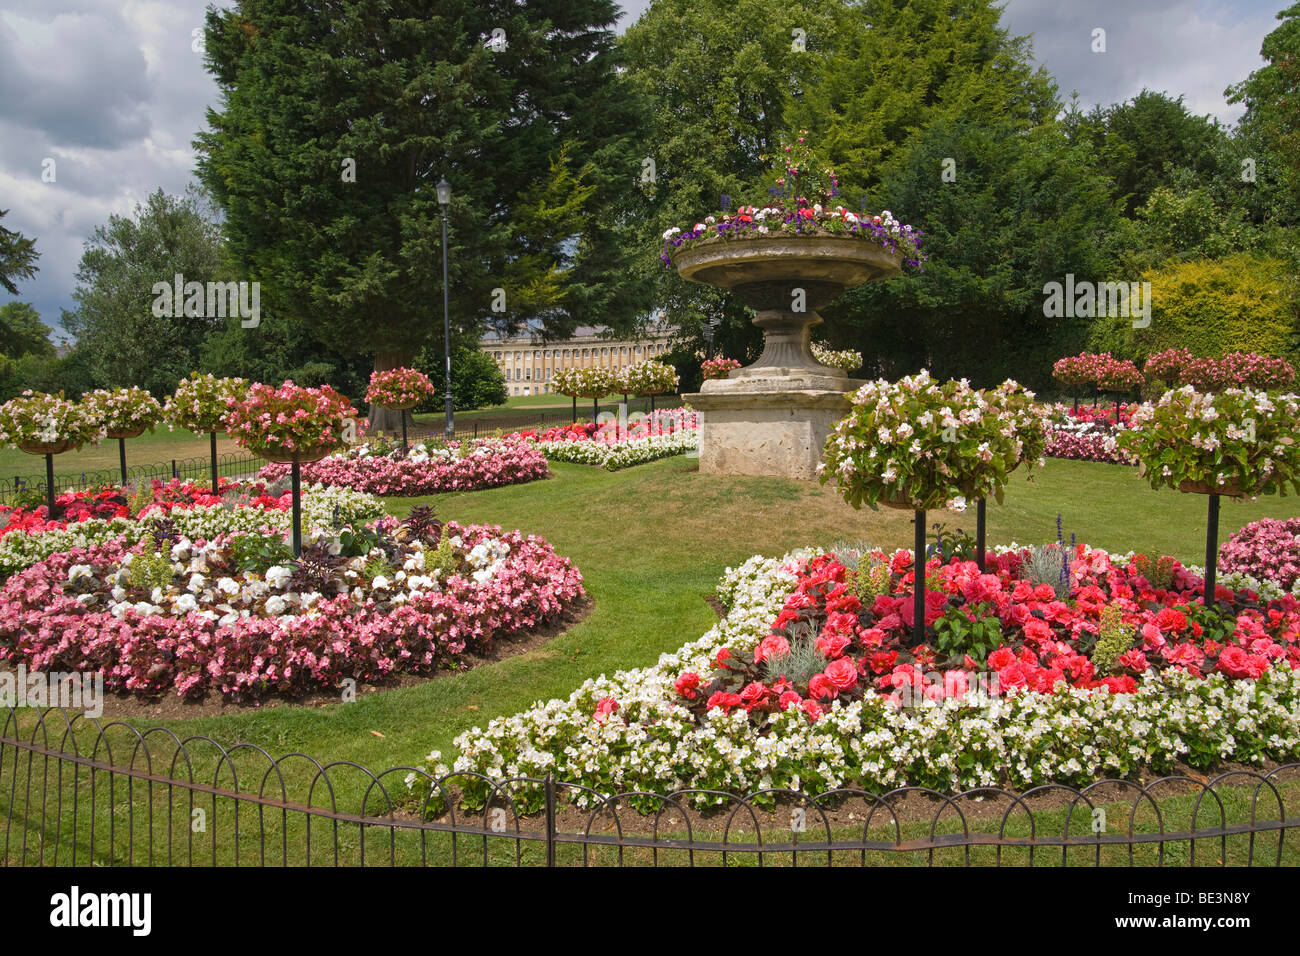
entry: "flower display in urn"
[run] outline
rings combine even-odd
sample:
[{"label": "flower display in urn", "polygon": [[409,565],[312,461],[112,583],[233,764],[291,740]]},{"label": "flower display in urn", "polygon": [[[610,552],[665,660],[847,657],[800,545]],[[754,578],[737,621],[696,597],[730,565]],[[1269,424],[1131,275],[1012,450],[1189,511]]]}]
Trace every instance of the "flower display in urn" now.
[{"label": "flower display in urn", "polygon": [[226,426],[229,436],[255,454],[270,461],[291,464],[292,545],[295,556],[301,552],[301,463],[317,461],[345,445],[357,429],[356,410],[347,398],[327,385],[314,388],[301,387],[287,379],[279,388],[260,383],[253,384],[242,398],[227,398]]},{"label": "flower display in urn", "polygon": [[764,331],[764,351],[752,365],[731,370],[725,378],[705,380],[699,393],[684,398],[700,412],[700,470],[708,473],[765,475],[813,479],[832,425],[848,412],[848,393],[865,383],[850,378],[844,368],[825,365],[811,351],[810,329],[823,321],[818,313],[851,287],[898,275],[904,266],[921,267],[920,231],[897,221],[887,209],[878,215],[859,215],[833,202],[840,189],[833,170],[814,171],[804,133],[783,148],[778,159],[776,185],[763,206],[742,205],[697,222],[690,230],[670,229],[664,236],[663,261],[687,280],[723,288],[755,311],[754,323]]}]

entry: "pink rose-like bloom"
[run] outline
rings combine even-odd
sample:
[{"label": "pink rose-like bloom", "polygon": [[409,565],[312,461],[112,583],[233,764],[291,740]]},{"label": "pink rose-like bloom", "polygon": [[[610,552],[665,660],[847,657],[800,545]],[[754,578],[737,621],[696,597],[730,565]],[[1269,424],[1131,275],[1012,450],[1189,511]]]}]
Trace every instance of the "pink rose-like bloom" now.
[{"label": "pink rose-like bloom", "polygon": [[611,715],[619,710],[619,704],[613,697],[605,698],[598,702],[593,717],[596,722],[603,725],[609,717]]},{"label": "pink rose-like bloom", "polygon": [[809,682],[809,694],[812,698],[821,699],[829,699],[838,695],[838,689],[834,681],[824,673],[820,673],[813,676]]},{"label": "pink rose-like bloom", "polygon": [[756,664],[766,660],[775,660],[789,655],[790,649],[788,641],[780,635],[769,635],[763,639],[755,650],[753,659]]},{"label": "pink rose-like bloom", "polygon": [[[842,657],[833,661],[825,668],[824,673],[838,691],[845,691],[857,684],[858,676],[857,668],[852,660]],[[812,691],[812,685],[810,681],[810,691],[815,696],[821,696]]]}]

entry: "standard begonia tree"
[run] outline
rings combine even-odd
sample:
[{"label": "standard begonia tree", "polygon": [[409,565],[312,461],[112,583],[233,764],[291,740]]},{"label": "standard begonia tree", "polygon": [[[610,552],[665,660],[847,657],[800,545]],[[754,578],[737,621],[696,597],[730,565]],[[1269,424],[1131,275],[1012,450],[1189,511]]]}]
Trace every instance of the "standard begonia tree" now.
[{"label": "standard begonia tree", "polygon": [[1204,599],[1206,604],[1214,604],[1220,496],[1239,498],[1270,494],[1300,493],[1300,400],[1294,395],[1276,395],[1249,389],[1227,389],[1214,393],[1201,393],[1189,385],[1166,392],[1157,402],[1137,408],[1132,417],[1129,430],[1120,435],[1120,444],[1139,458],[1141,472],[1154,489],[1165,487],[1209,495],[1206,545]]},{"label": "standard begonia tree", "polygon": [[[1031,420],[1018,404],[998,404],[963,380],[937,383],[924,371],[891,384],[882,380],[868,383],[851,396],[851,411],[836,427],[827,441],[819,471],[822,484],[834,480],[841,495],[853,508],[882,505],[914,511],[914,641],[921,644],[925,631],[925,511],[945,507],[963,511],[969,501],[992,497],[1001,503],[1008,473],[1022,463],[1027,447],[1040,455],[1045,444],[1045,425],[1040,417],[1034,433],[1026,435]],[[1008,381],[1002,388],[1006,395],[1016,395],[1018,386]],[[1031,467],[1041,463],[1037,458],[1027,462]]]}]

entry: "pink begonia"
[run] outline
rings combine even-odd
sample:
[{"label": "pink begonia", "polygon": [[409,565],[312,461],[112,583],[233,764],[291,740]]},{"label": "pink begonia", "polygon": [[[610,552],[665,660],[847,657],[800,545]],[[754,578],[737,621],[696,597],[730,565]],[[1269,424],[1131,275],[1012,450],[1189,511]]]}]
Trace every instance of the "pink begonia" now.
[{"label": "pink begonia", "polygon": [[1290,590],[1300,576],[1300,518],[1281,520],[1266,518],[1248,524],[1232,535],[1229,540],[1220,546],[1218,567],[1221,572],[1239,572],[1258,579],[1274,581],[1286,590]]},{"label": "pink begonia", "polygon": [[229,436],[255,453],[286,454],[322,448],[331,450],[345,444],[348,425],[355,427],[357,411],[345,397],[326,384],[317,388],[304,388],[287,380],[278,388],[262,383],[253,384],[244,397],[227,399],[226,430]]},{"label": "pink begonia", "polygon": [[399,367],[387,370],[372,372],[366,396],[366,402],[380,407],[395,408],[420,402],[436,393],[436,388],[427,375],[412,368]]},{"label": "pink begonia", "polygon": [[[449,460],[402,458],[395,459],[378,455],[361,457],[338,455],[301,466],[302,481],[329,486],[342,486],[379,495],[412,496],[483,489],[538,480],[551,476],[545,457],[536,447],[526,441],[507,438],[448,443],[448,447],[467,452],[464,457]],[[274,463],[260,469],[259,478],[272,482],[288,476],[290,465]]]},{"label": "pink begonia", "polygon": [[345,677],[368,682],[399,673],[428,674],[440,669],[457,667],[464,651],[486,652],[498,638],[546,624],[585,596],[581,573],[540,538],[491,526],[461,527],[448,522],[443,533],[460,535],[467,550],[482,542],[504,542],[510,549],[503,566],[482,584],[457,574],[445,580],[443,592],[429,592],[398,605],[341,596],[322,599],[306,614],[249,617],[224,626],[197,613],[143,616],[132,609],[119,618],[106,610],[86,607],[77,600],[86,578],[69,583],[69,570],[76,565],[89,566],[96,593],[109,591],[105,578],[119,568],[125,552],[121,541],[55,555],[10,577],[0,589],[0,662],[25,664],[31,670],[103,673],[107,689],[151,699],[170,691],[182,697],[201,697],[212,689],[227,697],[256,698],[273,692],[293,696],[338,685]]}]

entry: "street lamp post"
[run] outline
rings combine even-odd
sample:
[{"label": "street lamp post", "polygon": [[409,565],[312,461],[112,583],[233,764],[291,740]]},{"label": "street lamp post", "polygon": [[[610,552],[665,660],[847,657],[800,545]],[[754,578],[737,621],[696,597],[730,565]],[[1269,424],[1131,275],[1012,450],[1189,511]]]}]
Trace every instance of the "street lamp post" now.
[{"label": "street lamp post", "polygon": [[447,259],[447,216],[451,193],[450,185],[444,175],[436,185],[437,198],[441,208],[444,306],[445,398],[445,438],[451,441],[454,437],[454,417],[452,391],[449,310],[448,266]]}]

